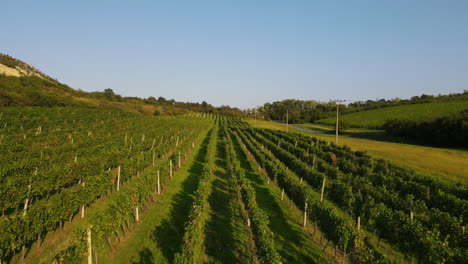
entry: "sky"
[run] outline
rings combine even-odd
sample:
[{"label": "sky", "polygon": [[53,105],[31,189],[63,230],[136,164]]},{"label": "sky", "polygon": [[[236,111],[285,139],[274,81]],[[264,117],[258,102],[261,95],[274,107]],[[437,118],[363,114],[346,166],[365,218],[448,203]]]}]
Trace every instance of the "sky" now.
[{"label": "sky", "polygon": [[64,1],[32,1],[16,0],[1,2],[0,51],[26,62],[73,88],[88,91],[102,91],[109,87],[122,96],[159,97],[181,101],[200,102],[204,100],[216,106],[227,105],[245,108],[288,98],[325,101],[337,99],[352,100],[407,98],[416,95],[458,93],[468,90],[468,1],[442,0],[380,0],[306,1],[292,0],[274,1],[253,0],[131,1]]}]

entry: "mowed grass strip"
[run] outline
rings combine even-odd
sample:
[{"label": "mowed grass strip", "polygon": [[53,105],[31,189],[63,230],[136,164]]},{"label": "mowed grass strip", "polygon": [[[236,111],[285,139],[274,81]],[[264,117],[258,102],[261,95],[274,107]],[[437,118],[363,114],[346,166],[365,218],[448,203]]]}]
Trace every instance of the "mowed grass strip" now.
[{"label": "mowed grass strip", "polygon": [[[348,145],[354,150],[366,151],[373,156],[376,157],[390,160],[394,162],[417,170],[423,173],[431,175],[435,177],[464,183],[468,183],[468,167],[465,165],[468,164],[468,150],[429,147],[416,145],[395,143],[352,138],[344,136],[339,136],[339,145]],[[247,119],[246,121],[255,127],[281,130],[286,132],[286,125],[270,121],[256,120]],[[335,142],[335,135],[325,135],[310,133],[289,126],[289,131],[315,137],[327,141]]]}]

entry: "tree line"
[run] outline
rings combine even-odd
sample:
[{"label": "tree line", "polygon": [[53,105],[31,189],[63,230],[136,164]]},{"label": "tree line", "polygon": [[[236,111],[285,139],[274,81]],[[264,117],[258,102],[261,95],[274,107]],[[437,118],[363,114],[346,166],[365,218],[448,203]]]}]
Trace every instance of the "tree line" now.
[{"label": "tree line", "polygon": [[[286,121],[286,114],[290,123],[312,123],[321,119],[330,117],[336,114],[336,102],[323,102],[312,100],[304,100],[288,99],[280,101],[276,101],[272,103],[268,102],[259,107],[245,110],[246,115],[253,117],[256,113],[258,118],[269,120],[277,120]],[[463,100],[468,100],[468,89],[461,93],[453,93],[445,95],[429,95],[423,94],[420,96],[414,96],[409,99],[394,98],[392,99],[381,99],[361,101],[357,101],[344,105],[339,105],[338,107],[341,114],[351,113],[356,112],[380,108],[403,105],[427,103]]]},{"label": "tree line", "polygon": [[454,147],[468,147],[468,108],[467,110],[444,117],[438,118],[432,121],[420,122],[402,119],[398,120],[388,120],[383,126],[388,136],[400,138],[406,141],[411,141],[419,143],[439,146]]}]

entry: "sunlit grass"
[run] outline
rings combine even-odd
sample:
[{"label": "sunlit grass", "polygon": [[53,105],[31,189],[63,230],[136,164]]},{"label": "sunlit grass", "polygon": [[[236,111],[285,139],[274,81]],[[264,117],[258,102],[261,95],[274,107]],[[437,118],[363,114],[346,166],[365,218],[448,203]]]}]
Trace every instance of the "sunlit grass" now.
[{"label": "sunlit grass", "polygon": [[[345,136],[339,136],[339,144],[349,145],[352,149],[366,151],[375,157],[387,159],[402,165],[408,166],[425,173],[435,176],[462,182],[468,183],[468,170],[466,164],[468,164],[468,151],[455,149],[429,147],[423,146],[396,143],[376,141],[362,139],[352,138]],[[286,131],[286,125],[270,121],[256,120],[247,119],[246,121],[255,127],[281,130]],[[289,126],[289,131],[316,137],[320,139],[335,142],[335,135],[312,134]]]}]

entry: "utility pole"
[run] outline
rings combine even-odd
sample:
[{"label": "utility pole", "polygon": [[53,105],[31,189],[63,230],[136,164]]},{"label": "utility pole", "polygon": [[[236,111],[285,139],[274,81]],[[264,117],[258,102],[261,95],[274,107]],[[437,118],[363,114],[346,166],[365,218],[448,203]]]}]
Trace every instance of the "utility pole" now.
[{"label": "utility pole", "polygon": [[287,132],[289,132],[288,118],[288,111],[287,109],[286,118],[286,122]]},{"label": "utility pole", "polygon": [[254,112],[254,116],[255,122],[256,124],[256,113],[257,109],[255,107]]},{"label": "utility pole", "polygon": [[339,122],[338,117],[339,119],[338,108],[338,104],[336,104],[336,136],[335,143],[338,144],[338,126]]},{"label": "utility pole", "polygon": [[348,100],[334,100],[331,102],[335,102],[336,106],[336,132],[335,143],[338,144],[338,135],[339,123],[338,125],[339,119],[339,103],[341,103],[346,101]]}]

